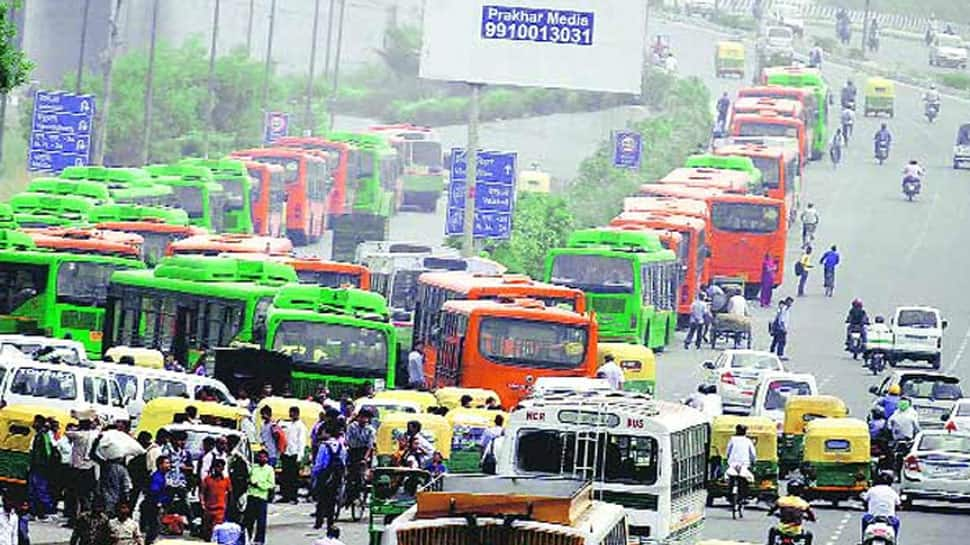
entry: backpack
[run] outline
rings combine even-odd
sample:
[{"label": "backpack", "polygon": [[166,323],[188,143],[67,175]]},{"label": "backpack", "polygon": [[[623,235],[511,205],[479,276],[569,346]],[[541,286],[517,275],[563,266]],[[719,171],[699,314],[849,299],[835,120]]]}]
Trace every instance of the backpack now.
[{"label": "backpack", "polygon": [[274,423],[272,430],[272,435],[276,444],[277,452],[281,455],[285,452],[287,445],[287,438],[286,433],[282,426],[278,423]]},{"label": "backpack", "polygon": [[801,276],[805,273],[805,269],[804,266],[800,260],[795,262],[794,268],[794,272],[796,276]]},{"label": "backpack", "polygon": [[346,468],[344,460],[340,455],[341,451],[339,447],[335,448],[329,442],[321,445],[321,448],[327,448],[329,455],[328,464],[324,469],[317,481],[317,486],[319,490],[326,490],[338,487],[343,477]]}]

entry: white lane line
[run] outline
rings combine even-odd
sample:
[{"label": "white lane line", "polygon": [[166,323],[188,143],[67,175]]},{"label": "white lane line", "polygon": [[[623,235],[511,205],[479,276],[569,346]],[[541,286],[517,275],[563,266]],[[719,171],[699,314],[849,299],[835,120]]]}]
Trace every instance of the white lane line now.
[{"label": "white lane line", "polygon": [[970,328],[969,326],[958,349],[952,361],[946,369],[946,373],[952,373],[963,356],[967,348],[970,343]]},{"label": "white lane line", "polygon": [[920,226],[920,230],[913,244],[909,248],[903,261],[907,267],[911,264],[916,252],[922,247],[927,235],[930,224],[935,215],[935,210],[940,198],[940,193],[934,192],[931,201],[931,206],[929,212],[923,216],[923,220]]}]

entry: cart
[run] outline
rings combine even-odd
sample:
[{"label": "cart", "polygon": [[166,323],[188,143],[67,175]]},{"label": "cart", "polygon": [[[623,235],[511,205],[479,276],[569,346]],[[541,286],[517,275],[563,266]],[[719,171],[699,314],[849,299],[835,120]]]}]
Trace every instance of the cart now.
[{"label": "cart", "polygon": [[752,347],[753,337],[750,318],[726,313],[719,313],[714,315],[714,318],[710,334],[711,347],[716,348],[718,340],[733,340],[735,348],[744,343],[749,350]]}]

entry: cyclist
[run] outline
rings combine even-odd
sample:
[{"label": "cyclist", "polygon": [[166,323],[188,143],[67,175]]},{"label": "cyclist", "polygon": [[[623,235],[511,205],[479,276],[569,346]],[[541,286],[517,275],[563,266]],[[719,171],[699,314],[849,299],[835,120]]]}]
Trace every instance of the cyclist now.
[{"label": "cyclist", "polygon": [[362,408],[347,427],[345,438],[348,455],[347,482],[345,502],[349,504],[356,500],[359,495],[366,489],[364,481],[365,468],[369,465],[374,451],[376,439],[376,431],[372,423],[372,412],[366,408]]},{"label": "cyclist", "polygon": [[738,479],[739,503],[743,502],[747,495],[747,488],[749,483],[755,481],[750,469],[756,462],[756,450],[753,441],[746,436],[747,426],[739,423],[735,429],[735,434],[729,441],[726,449],[727,465],[726,475],[729,480]]}]

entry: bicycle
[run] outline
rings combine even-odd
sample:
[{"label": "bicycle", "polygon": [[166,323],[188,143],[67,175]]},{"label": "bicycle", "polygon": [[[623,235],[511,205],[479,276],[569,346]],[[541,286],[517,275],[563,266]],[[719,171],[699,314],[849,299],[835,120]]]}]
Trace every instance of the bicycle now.
[{"label": "bicycle", "polygon": [[343,509],[349,509],[351,518],[353,522],[359,522],[363,517],[368,505],[369,489],[365,474],[367,465],[366,460],[359,460],[348,465],[347,472],[340,496],[340,500],[336,507],[339,517],[339,511]]},{"label": "bicycle", "polygon": [[746,496],[744,483],[746,480],[741,476],[728,476],[728,493],[727,498],[732,511],[732,519],[743,518],[743,513],[746,500]]}]

